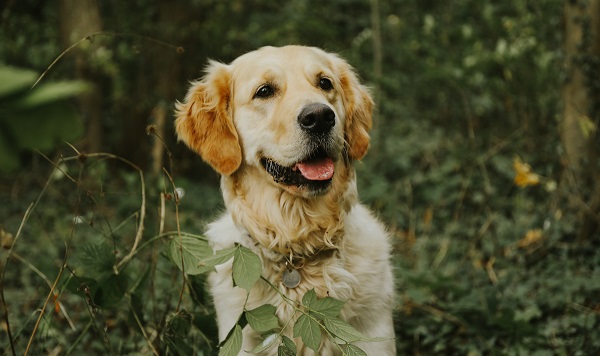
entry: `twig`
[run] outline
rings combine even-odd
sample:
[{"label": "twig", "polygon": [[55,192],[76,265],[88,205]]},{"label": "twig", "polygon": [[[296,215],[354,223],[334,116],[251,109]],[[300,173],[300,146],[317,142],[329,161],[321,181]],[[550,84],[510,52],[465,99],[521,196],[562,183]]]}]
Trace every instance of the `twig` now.
[{"label": "twig", "polygon": [[[271,282],[265,277],[261,276],[260,278],[264,281],[275,291],[279,294],[284,301],[294,309],[294,313],[290,320],[299,312],[305,315],[309,318],[316,322],[325,333],[333,340],[337,338],[343,341],[347,344],[351,344],[346,340],[342,339],[336,336],[331,332],[323,325],[319,321],[314,315],[311,315],[311,313],[301,309],[296,305],[302,305],[300,302],[293,300],[286,296]],[[342,345],[336,342],[335,344],[342,353],[343,353]],[[307,306],[303,305],[304,308],[310,310]],[[313,310],[312,311],[315,314],[320,314]],[[289,324],[289,320],[286,324],[286,326]]]},{"label": "twig", "polygon": [[35,201],[29,205],[24,215],[21,223],[6,257],[6,262],[2,271],[2,274],[0,278],[0,297],[2,304],[5,321],[7,328],[7,332],[12,353],[16,356],[16,351],[14,345],[9,321],[8,314],[8,310],[4,295],[4,285],[5,275],[12,252],[21,234],[22,229],[33,211],[37,206],[45,193],[50,183],[50,178],[58,168],[55,164],[42,190]]},{"label": "twig", "polygon": [[[5,276],[8,265],[9,260],[12,254],[13,249],[19,237],[24,226],[37,202],[35,203],[31,203],[25,213],[21,223],[11,246],[7,255],[6,262],[2,271],[2,275],[0,281],[0,294],[5,322],[7,326],[7,331],[11,348],[13,355],[16,355],[16,351],[14,345],[10,325],[8,314],[8,310],[5,299],[4,292],[4,284]],[[45,187],[42,193],[43,194]]]},{"label": "twig", "polygon": [[[141,196],[142,200],[140,208],[139,224],[134,241],[133,245],[130,251],[115,267],[115,271],[117,272],[132,258],[143,235],[145,219],[146,196],[145,193],[145,182],[143,172],[137,165],[122,157],[108,153],[93,153],[89,154],[83,154],[85,158],[105,157],[120,161],[137,170],[140,176],[141,190]],[[72,157],[62,160],[78,159],[82,159],[81,155],[76,157]]]},{"label": "twig", "polygon": [[181,266],[183,282],[179,297],[178,303],[175,311],[179,311],[182,303],[184,291],[186,283],[185,265],[183,255],[183,247],[179,216],[179,209],[178,211],[179,203],[179,199],[178,195],[175,191],[175,185],[174,181],[172,177],[167,170],[163,166],[163,171],[168,178],[171,184],[172,188],[175,205],[175,217],[177,229],[179,245],[179,251],[181,258]]},{"label": "twig", "polygon": [[129,295],[127,299],[128,305],[134,317],[139,328],[152,351],[154,355],[160,355],[160,354],[156,349],[152,343],[152,341],[147,334],[136,312],[131,303],[131,299]]},{"label": "twig", "polygon": [[166,194],[162,193],[160,195],[160,209],[159,213],[160,217],[159,224],[159,234],[162,234],[164,230],[165,212],[165,195]]},{"label": "twig", "polygon": [[104,36],[112,36],[119,37],[117,36],[138,38],[159,44],[174,49],[179,53],[181,53],[185,50],[180,46],[177,46],[152,38],[136,34],[126,33],[107,32],[99,31],[86,36],[80,39],[74,43],[62,52],[46,69],[34,83],[31,88],[32,89],[39,83],[58,61],[63,58],[66,54],[85,41],[89,40],[95,37]]},{"label": "twig", "polygon": [[[98,333],[103,335],[103,345],[107,348],[108,353],[112,354],[112,348],[107,333],[106,323],[101,319],[101,317],[97,311],[99,308],[94,302],[88,286],[83,282],[79,278],[71,268],[67,264],[65,267],[75,279],[79,282],[80,286],[77,291],[82,290],[85,297],[85,304],[87,309],[90,316],[90,320],[95,329],[99,332]],[[103,324],[99,326],[98,323]]]},{"label": "twig", "polygon": [[[146,205],[145,182],[143,172],[139,166],[124,158],[113,154],[100,152],[100,153],[79,154],[75,156],[61,158],[62,161],[81,160],[89,158],[107,158],[123,162],[139,172],[141,187],[141,196],[142,200],[139,213],[139,223],[133,245],[129,253],[121,259],[114,269],[116,274],[127,262],[131,260],[143,235],[146,214],[145,209]],[[80,187],[81,183],[69,176],[64,172],[62,172]]]},{"label": "twig", "polygon": [[[48,287],[52,288],[52,283],[45,274],[41,271],[35,266],[24,258],[15,252],[13,255],[14,257],[33,271],[45,281]],[[58,301],[59,307],[73,331],[76,331],[76,328],[73,322],[67,313],[65,308],[62,302]]]},{"label": "twig", "polygon": [[66,261],[68,254],[66,251],[64,256],[63,263],[55,280],[42,307],[42,309],[33,329],[33,330],[24,353],[25,356],[27,355],[32,345],[32,343],[41,321],[44,316],[47,305],[50,299],[54,295],[54,291],[66,267]]}]

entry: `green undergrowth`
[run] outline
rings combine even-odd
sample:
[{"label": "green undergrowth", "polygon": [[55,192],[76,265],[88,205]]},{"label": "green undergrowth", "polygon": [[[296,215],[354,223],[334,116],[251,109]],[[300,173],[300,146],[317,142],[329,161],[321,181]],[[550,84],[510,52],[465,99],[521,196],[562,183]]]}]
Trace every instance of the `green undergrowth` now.
[{"label": "green undergrowth", "polygon": [[[343,302],[330,298],[320,299],[310,291],[299,301],[288,301],[298,308],[298,319],[285,326],[276,323],[273,305],[243,311],[224,344],[218,342],[213,306],[205,288],[205,274],[218,264],[233,260],[234,284],[249,291],[254,283],[268,283],[261,279],[257,257],[239,245],[214,255],[201,235],[205,223],[223,210],[218,190],[166,174],[152,177],[118,156],[97,154],[67,156],[54,161],[42,159],[15,180],[2,185],[2,201],[11,203],[0,206],[2,247],[2,313],[1,326],[3,354],[141,354],[238,354],[242,327],[252,327],[265,337],[259,348],[277,347],[283,355],[295,354],[293,344],[281,331],[287,327],[309,347],[315,348],[323,337],[335,338],[346,355],[362,354],[353,343],[366,338],[337,317]],[[582,354],[594,354],[600,350],[600,252],[597,236],[576,241],[577,218],[566,208],[569,195],[559,185],[560,174],[528,157],[521,158],[532,165],[530,174],[539,176],[539,183],[518,187],[513,182],[518,171],[513,151],[485,151],[466,161],[448,136],[432,135],[427,146],[411,151],[410,142],[392,147],[405,153],[393,165],[373,157],[358,166],[360,196],[389,224],[395,250],[393,258],[397,280],[396,339],[399,354]]]}]

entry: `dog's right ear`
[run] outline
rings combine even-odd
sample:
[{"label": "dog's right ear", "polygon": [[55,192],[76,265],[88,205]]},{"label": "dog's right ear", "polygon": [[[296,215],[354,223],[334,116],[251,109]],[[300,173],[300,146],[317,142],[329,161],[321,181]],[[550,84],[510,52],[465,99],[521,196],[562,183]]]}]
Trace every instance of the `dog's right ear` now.
[{"label": "dog's right ear", "polygon": [[195,151],[220,174],[230,175],[238,169],[241,163],[242,155],[238,135],[233,122],[229,108],[229,103],[231,99],[231,74],[228,66],[219,62],[211,61],[207,67],[205,76],[199,81],[193,82],[183,103],[176,102],[176,118],[175,125],[178,138],[190,148]]}]

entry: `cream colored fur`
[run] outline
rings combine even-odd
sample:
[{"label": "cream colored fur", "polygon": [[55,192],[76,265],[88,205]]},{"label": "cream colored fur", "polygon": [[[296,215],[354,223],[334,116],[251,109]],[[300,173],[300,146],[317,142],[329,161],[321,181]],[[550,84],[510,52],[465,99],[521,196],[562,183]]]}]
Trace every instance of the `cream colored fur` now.
[{"label": "cream colored fur", "polygon": [[[216,221],[209,225],[206,234],[216,250],[231,247],[237,243],[249,248],[260,257],[263,265],[262,276],[276,286],[290,299],[300,301],[305,292],[314,289],[319,297],[330,296],[346,302],[340,316],[369,337],[386,337],[387,341],[356,343],[370,355],[395,355],[395,344],[392,318],[394,287],[390,257],[389,237],[382,224],[358,201],[353,161],[362,158],[368,147],[368,131],[371,126],[372,100],[347,63],[338,57],[315,48],[296,46],[278,48],[266,47],[240,57],[229,65],[211,62],[204,79],[193,83],[186,100],[177,106],[176,128],[180,139],[197,152],[221,174],[221,187],[227,211]],[[335,152],[335,172],[329,189],[323,194],[313,194],[303,186],[287,186],[276,183],[260,164],[261,157],[268,157],[287,167],[304,158],[310,138],[296,124],[301,109],[312,102],[328,105],[335,113],[335,125],[332,129],[331,142]],[[231,263],[218,267],[209,279],[218,319],[219,337],[223,340],[242,312],[246,298],[246,290],[232,286]],[[294,315],[294,310],[265,281],[259,281],[250,292],[246,308],[251,309],[267,303],[275,305],[282,328]],[[298,267],[303,281],[295,288],[287,288],[280,282],[287,258]],[[247,326],[244,330],[243,350],[250,351],[261,337]],[[340,351],[330,338],[324,337],[318,355],[339,355]],[[278,89],[275,95],[267,100],[256,99],[255,93],[266,82]],[[325,91],[318,88],[318,80],[324,76],[333,83],[333,90]],[[314,355],[313,351],[305,347],[297,338],[299,355]],[[262,354],[276,355],[276,345]],[[288,326],[284,333],[292,339],[292,327]]]}]

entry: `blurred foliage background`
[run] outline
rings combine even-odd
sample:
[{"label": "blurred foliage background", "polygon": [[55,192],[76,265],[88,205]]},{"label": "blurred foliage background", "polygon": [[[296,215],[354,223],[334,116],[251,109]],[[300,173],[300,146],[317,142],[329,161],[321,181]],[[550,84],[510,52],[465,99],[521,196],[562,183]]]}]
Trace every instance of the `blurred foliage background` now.
[{"label": "blurred foliage background", "polygon": [[198,0],[177,1],[11,0],[0,3],[0,184],[1,290],[0,350],[4,354],[130,354],[212,354],[216,352],[214,316],[202,277],[182,276],[165,251],[176,230],[200,235],[205,222],[222,211],[217,175],[196,156],[175,142],[172,124],[173,102],[184,97],[189,81],[199,77],[208,57],[225,62],[263,45],[305,44],[321,47],[346,57],[373,91],[377,104],[371,151],[358,167],[360,197],[387,222],[394,239],[398,296],[395,320],[399,354],[540,354],[588,355],[600,353],[600,196],[597,128],[600,110],[600,0],[472,0],[440,1],[436,0],[228,1]]}]

